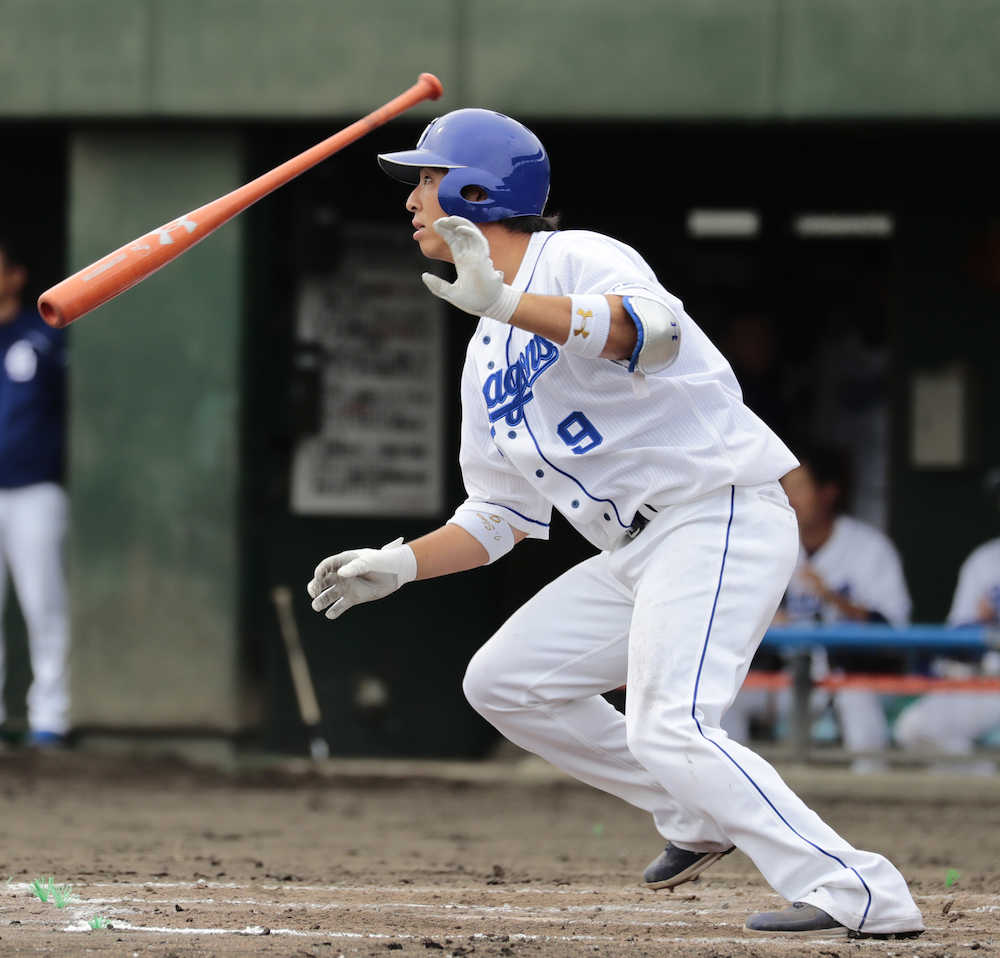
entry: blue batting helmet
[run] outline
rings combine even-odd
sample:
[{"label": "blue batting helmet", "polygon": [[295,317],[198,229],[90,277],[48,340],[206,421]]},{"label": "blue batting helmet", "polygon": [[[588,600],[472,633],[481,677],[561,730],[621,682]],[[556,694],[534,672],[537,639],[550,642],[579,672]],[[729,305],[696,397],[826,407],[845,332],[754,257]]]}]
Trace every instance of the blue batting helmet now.
[{"label": "blue batting helmet", "polygon": [[[424,129],[414,150],[378,155],[378,163],[388,175],[404,183],[417,184],[421,167],[445,168],[449,171],[440,181],[438,199],[442,209],[450,215],[461,215],[476,223],[491,222],[511,217],[542,214],[549,191],[549,161],[543,146],[533,133],[517,121],[502,114],[483,109],[470,108],[457,110],[435,119]],[[468,200],[461,195],[467,186],[478,186],[488,194],[484,200]]]}]

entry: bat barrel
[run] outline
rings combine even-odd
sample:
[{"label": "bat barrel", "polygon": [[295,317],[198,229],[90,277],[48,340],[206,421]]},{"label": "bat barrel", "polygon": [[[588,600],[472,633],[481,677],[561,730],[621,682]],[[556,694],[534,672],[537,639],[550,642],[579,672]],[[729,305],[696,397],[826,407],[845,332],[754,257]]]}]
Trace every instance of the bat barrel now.
[{"label": "bat barrel", "polygon": [[62,328],[138,283],[200,241],[231,218],[268,194],[384,123],[425,99],[438,99],[443,91],[442,83],[432,74],[423,72],[411,87],[371,113],[330,137],[254,180],[198,209],[138,238],[53,286],[39,297],[37,305],[42,318],[53,327]]},{"label": "bat barrel", "polygon": [[61,328],[137,284],[204,238],[239,211],[226,209],[222,205],[230,194],[194,212],[183,216],[115,250],[47,290],[38,299],[37,307],[44,321],[53,327]]},{"label": "bat barrel", "polygon": [[[38,303],[38,309],[42,317],[47,324],[56,328],[62,328],[67,325],[69,321],[57,304],[53,300],[46,298],[46,294],[39,298]],[[53,287],[47,292],[58,294],[59,287]]]}]

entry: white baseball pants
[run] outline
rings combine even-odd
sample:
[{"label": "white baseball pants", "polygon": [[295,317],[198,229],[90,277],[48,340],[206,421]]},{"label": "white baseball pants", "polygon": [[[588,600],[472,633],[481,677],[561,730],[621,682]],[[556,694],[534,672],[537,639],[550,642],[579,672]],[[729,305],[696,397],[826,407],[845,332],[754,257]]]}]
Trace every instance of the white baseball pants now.
[{"label": "white baseball pants", "polygon": [[[68,603],[64,565],[63,548],[68,519],[67,495],[59,484],[46,482],[12,489],[0,489],[0,689],[4,687],[5,671],[2,619],[8,567],[11,575],[27,628],[33,678],[26,700],[30,728],[63,734],[67,731],[69,703],[67,657],[69,642]],[[0,695],[0,722],[5,718]]]},{"label": "white baseball pants", "polygon": [[[788,788],[770,764],[722,732],[719,721],[742,683],[753,654],[773,616],[796,561],[799,530],[778,482],[760,486],[727,488],[690,503],[664,508],[637,538],[575,566],[528,601],[471,660],[463,687],[472,706],[511,740],[580,779],[650,812],[662,836],[691,851],[720,850],[734,844],[750,857],[773,888],[788,900],[812,902],[849,928],[885,932],[923,928],[921,917],[899,872],[883,856],[853,849]],[[616,711],[600,694],[628,682],[626,716]]]},{"label": "white baseball pants", "polygon": [[[952,755],[972,755],[976,740],[1000,725],[1000,696],[991,693],[935,692],[925,695],[902,711],[896,723],[895,736],[900,745],[908,749],[933,749]],[[987,762],[980,767],[985,771],[993,764]]]}]

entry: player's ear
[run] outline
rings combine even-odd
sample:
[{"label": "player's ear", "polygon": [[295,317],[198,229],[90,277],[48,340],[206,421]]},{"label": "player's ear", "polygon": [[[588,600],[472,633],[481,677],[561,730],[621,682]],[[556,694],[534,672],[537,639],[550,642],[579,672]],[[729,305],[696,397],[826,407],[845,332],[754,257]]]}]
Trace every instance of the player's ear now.
[{"label": "player's ear", "polygon": [[836,482],[828,481],[818,487],[819,496],[825,507],[830,513],[835,513],[840,510],[843,493],[842,487]]}]

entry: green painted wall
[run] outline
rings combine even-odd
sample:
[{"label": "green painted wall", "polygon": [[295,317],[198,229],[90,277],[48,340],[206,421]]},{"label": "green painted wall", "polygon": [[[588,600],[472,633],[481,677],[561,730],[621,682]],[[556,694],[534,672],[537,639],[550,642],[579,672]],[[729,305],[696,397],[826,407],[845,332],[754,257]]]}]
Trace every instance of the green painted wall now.
[{"label": "green painted wall", "polygon": [[777,113],[791,117],[819,117],[855,115],[883,117],[925,116],[946,117],[1000,115],[1000,56],[996,55],[1000,31],[1000,5],[993,0],[785,0],[782,17],[782,55],[779,70]]},{"label": "green painted wall", "polygon": [[367,112],[415,81],[420,71],[433,70],[454,79],[456,42],[451,0],[423,0],[418,9],[404,0],[157,0],[0,0],[0,116],[46,115],[51,116],[326,116]]},{"label": "green painted wall", "polygon": [[[124,117],[149,116],[327,117],[365,112],[410,83],[422,69],[438,73],[445,85],[445,108],[479,103],[530,116],[799,118],[841,116],[983,117],[1000,115],[1000,57],[996,56],[1000,6],[993,0],[619,0],[426,0],[418,5],[399,0],[0,0],[0,116]],[[428,114],[436,107],[425,103],[417,113]]]},{"label": "green painted wall", "polygon": [[[75,725],[184,726],[231,728],[237,724],[237,536],[238,428],[243,222],[237,219],[144,283],[79,321],[71,330],[71,400],[70,487],[73,505],[71,576],[73,627],[73,717]],[[77,270],[124,241],[238,185],[242,178],[240,140],[230,134],[95,131],[73,135],[70,146],[69,266]]]},{"label": "green painted wall", "polygon": [[[608,118],[629,117],[766,116],[775,110],[776,0],[629,0],[617,3],[570,0],[509,0],[503,4],[504,15],[494,28],[496,5],[489,0],[471,0],[468,17],[469,71],[468,103],[487,103],[515,114],[549,114]],[[476,23],[491,23],[490,29],[475,29]]]}]

